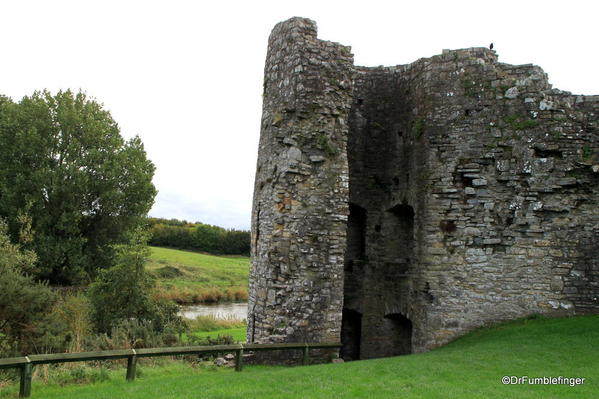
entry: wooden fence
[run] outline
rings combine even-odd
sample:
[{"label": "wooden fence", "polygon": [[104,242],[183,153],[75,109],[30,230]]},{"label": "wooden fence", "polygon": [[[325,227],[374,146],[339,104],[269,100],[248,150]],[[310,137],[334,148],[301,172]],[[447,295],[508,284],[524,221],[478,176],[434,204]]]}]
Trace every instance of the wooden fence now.
[{"label": "wooden fence", "polygon": [[236,360],[235,367],[236,371],[241,371],[243,366],[243,351],[297,350],[303,350],[302,362],[303,366],[309,364],[309,349],[341,348],[341,343],[316,343],[312,344],[304,343],[260,344],[238,344],[230,345],[196,346],[156,348],[132,349],[89,352],[31,355],[22,357],[6,358],[0,359],[0,369],[13,368],[19,368],[21,372],[19,397],[29,397],[31,393],[31,388],[33,365],[44,364],[117,359],[128,359],[127,366],[126,381],[133,381],[135,376],[137,358],[179,355],[195,355],[211,353],[236,352]]}]

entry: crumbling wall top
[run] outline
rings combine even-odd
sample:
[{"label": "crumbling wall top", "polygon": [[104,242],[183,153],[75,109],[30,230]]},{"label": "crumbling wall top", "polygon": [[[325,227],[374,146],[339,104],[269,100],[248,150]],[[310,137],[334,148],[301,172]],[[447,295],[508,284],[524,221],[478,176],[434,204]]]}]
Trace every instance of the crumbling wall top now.
[{"label": "crumbling wall top", "polygon": [[297,39],[301,37],[310,37],[316,40],[317,36],[317,26],[315,21],[307,18],[298,17],[294,17],[279,23],[273,28],[268,42],[279,38],[288,36],[294,39]]}]

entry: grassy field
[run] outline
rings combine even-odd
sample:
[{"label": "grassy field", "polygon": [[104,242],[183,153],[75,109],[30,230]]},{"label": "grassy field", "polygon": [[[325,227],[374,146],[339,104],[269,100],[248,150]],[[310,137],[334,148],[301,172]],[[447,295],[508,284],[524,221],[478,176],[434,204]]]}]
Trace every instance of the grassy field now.
[{"label": "grassy field", "polygon": [[236,256],[216,256],[179,250],[156,247],[151,247],[151,256],[146,266],[148,271],[159,280],[157,297],[171,299],[179,303],[193,303],[227,301],[242,301],[247,300],[247,292],[249,268],[249,258]]},{"label": "grassy field", "polygon": [[246,338],[246,324],[245,320],[239,320],[230,318],[226,319],[218,319],[213,316],[200,316],[195,319],[188,321],[190,329],[193,335],[199,338],[207,338],[209,337],[214,340],[220,337],[230,336],[235,342],[245,342]]},{"label": "grassy field", "polygon": [[[88,385],[69,385],[62,387],[55,384],[44,384],[34,380],[32,397],[53,399],[156,398],[180,399],[207,398],[394,398],[599,398],[599,315],[559,319],[530,319],[478,330],[442,348],[426,353],[390,358],[292,368],[282,367],[248,366],[240,374],[228,369],[172,363],[161,367],[141,367],[141,376],[135,382],[125,383],[125,370],[110,371],[106,381]],[[501,379],[506,376],[550,377],[575,377],[586,378],[584,384],[575,386],[563,385],[503,385]],[[3,392],[0,397],[16,397],[17,387],[12,386]]]},{"label": "grassy field", "polygon": [[245,325],[240,327],[219,329],[210,331],[197,332],[193,334],[200,338],[205,338],[209,337],[213,339],[224,336],[231,336],[235,342],[246,342],[246,329]]}]

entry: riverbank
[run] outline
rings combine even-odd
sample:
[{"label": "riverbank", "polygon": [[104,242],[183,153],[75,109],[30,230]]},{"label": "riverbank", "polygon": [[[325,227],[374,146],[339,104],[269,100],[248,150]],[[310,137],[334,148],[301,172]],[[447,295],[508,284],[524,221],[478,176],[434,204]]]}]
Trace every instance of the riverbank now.
[{"label": "riverbank", "polygon": [[194,319],[200,316],[209,316],[218,319],[225,319],[243,320],[247,319],[247,302],[235,302],[233,303],[200,304],[190,305],[184,305],[180,307],[179,315],[187,319]]},{"label": "riverbank", "polygon": [[249,258],[238,256],[218,256],[160,247],[150,247],[151,254],[146,266],[147,271],[157,280],[157,298],[172,300],[180,304],[196,304],[226,302],[242,302],[247,301],[247,292],[249,273]]},{"label": "riverbank", "polygon": [[199,316],[194,319],[187,321],[190,331],[186,336],[182,337],[182,342],[188,342],[190,335],[202,341],[217,341],[221,343],[245,342],[246,338],[246,323],[245,319],[225,318],[217,318],[213,316]]}]

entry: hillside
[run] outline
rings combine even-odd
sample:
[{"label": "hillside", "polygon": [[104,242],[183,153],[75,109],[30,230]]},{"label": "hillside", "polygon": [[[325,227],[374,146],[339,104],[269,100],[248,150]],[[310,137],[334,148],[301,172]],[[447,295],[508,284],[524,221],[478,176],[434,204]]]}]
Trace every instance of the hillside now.
[{"label": "hillside", "polygon": [[193,252],[157,247],[150,247],[151,255],[146,267],[149,273],[157,278],[159,292],[157,296],[174,300],[179,303],[190,303],[228,301],[242,301],[247,299],[247,292],[249,268],[249,258],[238,256],[217,256]]},{"label": "hillside", "polygon": [[[599,396],[599,370],[596,365],[599,354],[599,315],[558,319],[529,319],[478,330],[444,347],[427,353],[391,358],[293,368],[279,367],[249,366],[242,373],[209,367],[190,367],[187,363],[159,368],[141,367],[141,378],[132,383],[125,383],[123,368],[111,374],[109,381],[85,386],[69,385],[65,387],[49,386],[34,381],[33,398],[95,399],[102,398],[246,398],[410,398],[591,398]],[[537,377],[585,377],[585,383],[577,386],[559,385],[502,385],[501,378],[507,375]]]}]

